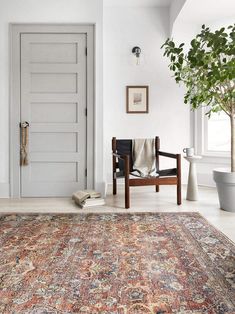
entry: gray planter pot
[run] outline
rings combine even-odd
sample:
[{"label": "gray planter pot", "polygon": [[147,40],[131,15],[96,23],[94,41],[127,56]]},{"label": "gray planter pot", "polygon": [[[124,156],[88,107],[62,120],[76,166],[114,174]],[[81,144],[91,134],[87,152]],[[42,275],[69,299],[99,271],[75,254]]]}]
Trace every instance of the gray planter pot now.
[{"label": "gray planter pot", "polygon": [[216,184],[219,197],[220,207],[222,209],[231,212],[235,212],[235,173],[230,171],[229,169],[225,169],[219,168],[221,169],[215,169],[213,172],[213,177]]}]

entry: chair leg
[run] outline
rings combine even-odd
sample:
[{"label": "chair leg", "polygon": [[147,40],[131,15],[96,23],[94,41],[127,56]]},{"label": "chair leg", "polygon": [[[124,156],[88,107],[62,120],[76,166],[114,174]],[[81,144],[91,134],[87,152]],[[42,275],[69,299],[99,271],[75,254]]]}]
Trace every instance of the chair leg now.
[{"label": "chair leg", "polygon": [[[116,157],[114,156],[112,157],[113,173],[113,195],[116,195],[117,193],[117,186],[116,171]],[[112,141],[112,147],[114,153],[116,150],[116,143],[114,139]]]},{"label": "chair leg", "polygon": [[117,182],[116,178],[113,178],[113,195],[116,195],[117,193]]},{"label": "chair leg", "polygon": [[178,183],[177,186],[177,205],[181,205],[182,202],[181,197],[181,183]]},{"label": "chair leg", "polygon": [[155,188],[156,188],[156,192],[159,192],[160,188],[159,185],[156,185]]},{"label": "chair leg", "polygon": [[180,205],[181,205],[182,201],[181,190],[181,155],[179,154],[177,154],[177,204]]},{"label": "chair leg", "polygon": [[130,191],[129,182],[125,182],[125,208],[128,209],[130,208]]},{"label": "chair leg", "polygon": [[125,156],[124,162],[125,164],[125,207],[126,209],[130,208],[130,193],[129,176],[129,156]]}]

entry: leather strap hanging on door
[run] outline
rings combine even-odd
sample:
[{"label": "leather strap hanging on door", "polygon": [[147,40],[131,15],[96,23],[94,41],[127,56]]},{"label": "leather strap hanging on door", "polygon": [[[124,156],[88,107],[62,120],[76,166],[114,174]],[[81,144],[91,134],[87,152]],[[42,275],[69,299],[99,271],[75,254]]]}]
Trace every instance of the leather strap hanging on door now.
[{"label": "leather strap hanging on door", "polygon": [[28,131],[29,123],[25,121],[25,122],[20,123],[21,137],[20,155],[20,164],[21,166],[25,166],[28,165]]}]

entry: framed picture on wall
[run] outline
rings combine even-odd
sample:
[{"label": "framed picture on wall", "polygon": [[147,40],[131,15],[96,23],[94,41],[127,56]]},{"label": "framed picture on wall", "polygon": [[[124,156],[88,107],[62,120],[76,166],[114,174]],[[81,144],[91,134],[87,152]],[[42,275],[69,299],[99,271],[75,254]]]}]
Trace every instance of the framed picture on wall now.
[{"label": "framed picture on wall", "polygon": [[149,107],[149,87],[147,86],[127,86],[126,89],[126,112],[129,113],[148,113]]}]

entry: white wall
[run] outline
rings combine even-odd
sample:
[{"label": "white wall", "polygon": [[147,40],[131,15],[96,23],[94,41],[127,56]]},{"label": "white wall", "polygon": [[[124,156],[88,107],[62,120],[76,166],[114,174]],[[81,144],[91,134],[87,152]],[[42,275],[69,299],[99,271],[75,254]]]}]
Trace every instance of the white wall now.
[{"label": "white wall", "polygon": [[95,156],[96,171],[95,174],[97,188],[102,190],[103,178],[103,111],[102,107],[103,103],[102,97],[103,89],[102,83],[103,67],[102,61],[103,55],[103,41],[102,37],[103,29],[103,0],[0,0],[0,196],[5,197],[9,196],[9,64],[10,60],[9,55],[9,23],[96,23],[96,86],[95,84],[96,91],[95,99],[96,105],[95,137],[96,141]]},{"label": "white wall", "polygon": [[[163,52],[160,48],[163,43],[169,35],[169,13],[167,8],[122,8],[115,7],[104,9],[104,169],[107,181],[111,183],[111,139],[113,135],[119,138],[140,138],[160,136],[163,150],[176,153],[181,152],[183,148],[188,146],[190,142],[190,120],[189,107],[183,103],[183,90],[175,82],[168,68],[168,60],[163,56]],[[150,91],[150,99],[149,114],[127,114],[126,111],[125,89],[126,85],[149,85]],[[144,65],[138,66],[133,65],[133,60],[131,52],[132,48],[137,45],[141,47],[145,61]],[[183,167],[183,182],[186,182],[188,165],[182,159]],[[164,160],[161,166],[168,166]]]},{"label": "white wall", "polygon": [[[176,84],[168,67],[168,60],[163,55],[163,51],[159,48],[169,35],[170,13],[168,8],[138,7],[105,7],[103,16],[103,0],[0,0],[0,196],[9,196],[9,72],[9,23],[96,23],[96,112],[95,127],[96,145],[95,150],[96,188],[103,190],[103,181],[111,182],[111,136],[126,138],[160,136],[163,150],[174,152],[182,152],[183,148],[189,146],[191,141],[190,132],[190,116],[189,107],[183,103],[184,89]],[[126,96],[125,89],[126,85],[150,85],[150,107],[149,114],[126,114]],[[190,40],[201,23],[193,23],[184,17],[185,5],[175,22],[173,35],[177,41],[184,42]],[[144,64],[140,66],[134,66],[131,51],[136,44],[141,47],[144,58]],[[188,165],[183,158],[183,182],[186,183]],[[203,165],[202,176],[207,176],[207,166]],[[104,72],[104,103],[102,98],[103,90],[103,70]],[[163,161],[161,166],[168,166],[167,162]],[[102,63],[104,57],[104,70]],[[104,30],[104,43],[103,40],[103,28]],[[184,0],[176,0],[180,3]]]},{"label": "white wall", "polygon": [[169,19],[170,34],[172,34],[173,29],[175,21],[176,21],[186,1],[187,0],[174,0],[171,4],[170,8],[169,9]]}]

